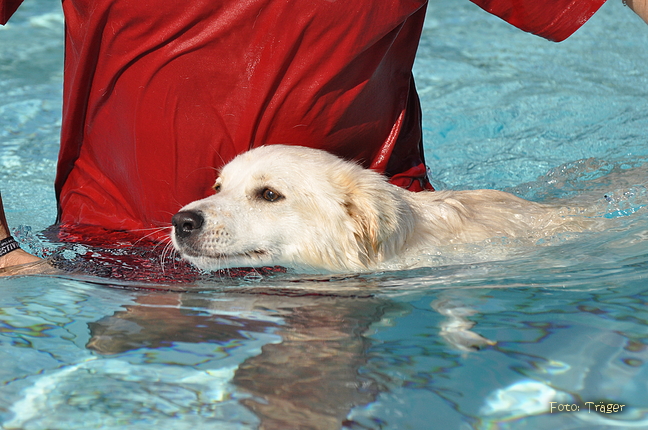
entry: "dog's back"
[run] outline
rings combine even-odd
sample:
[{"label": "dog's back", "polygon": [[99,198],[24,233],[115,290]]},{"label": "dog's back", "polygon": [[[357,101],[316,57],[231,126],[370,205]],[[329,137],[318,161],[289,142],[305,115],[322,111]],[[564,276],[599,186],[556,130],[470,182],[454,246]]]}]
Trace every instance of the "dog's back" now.
[{"label": "dog's back", "polygon": [[469,190],[465,191],[441,191],[404,194],[405,198],[409,200],[423,220],[427,241],[437,245],[478,242],[492,237],[523,238],[536,239],[565,231],[581,231],[586,228],[589,221],[578,214],[579,209],[545,205],[525,200],[506,192],[495,190]]}]

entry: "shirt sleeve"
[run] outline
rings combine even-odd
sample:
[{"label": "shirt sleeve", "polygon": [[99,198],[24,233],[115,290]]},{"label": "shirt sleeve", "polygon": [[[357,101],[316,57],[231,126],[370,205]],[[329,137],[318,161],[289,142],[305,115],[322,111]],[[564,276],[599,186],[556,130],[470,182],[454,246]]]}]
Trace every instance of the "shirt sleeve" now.
[{"label": "shirt sleeve", "polygon": [[17,9],[23,0],[0,0],[0,25],[5,25],[9,19]]},{"label": "shirt sleeve", "polygon": [[470,0],[488,12],[497,16],[524,31],[532,33],[552,41],[559,42],[567,38],[579,28],[604,4],[606,0]]}]

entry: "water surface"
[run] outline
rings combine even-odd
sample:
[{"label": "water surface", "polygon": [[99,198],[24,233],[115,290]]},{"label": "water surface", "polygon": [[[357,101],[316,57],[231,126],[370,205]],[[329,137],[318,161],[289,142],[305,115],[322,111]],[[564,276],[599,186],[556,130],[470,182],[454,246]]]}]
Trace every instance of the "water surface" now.
[{"label": "water surface", "polygon": [[[74,275],[0,279],[0,420],[3,428],[38,429],[149,428],[288,429],[605,429],[648,428],[648,245],[648,226],[645,158],[648,154],[648,62],[648,27],[618,2],[608,2],[587,25],[565,42],[556,44],[522,33],[467,2],[431,1],[415,72],[423,106],[427,161],[436,187],[457,189],[494,187],[545,203],[565,198],[595,206],[609,223],[600,231],[558,236],[530,246],[515,247],[508,242],[481,244],[436,257],[433,267],[359,275],[309,276],[277,272],[255,272],[194,277],[190,282],[125,282],[123,278]],[[38,233],[55,221],[55,205],[52,188],[60,122],[63,33],[60,5],[42,0],[26,1],[7,27],[0,29],[0,183],[10,223],[25,246],[42,251],[50,246]],[[66,261],[75,261],[89,249],[72,246],[55,251]],[[623,412],[598,414],[593,407],[602,404],[623,405]],[[558,412],[558,403],[578,410]],[[151,257],[147,271],[162,261]],[[166,258],[165,266],[180,264]]]}]

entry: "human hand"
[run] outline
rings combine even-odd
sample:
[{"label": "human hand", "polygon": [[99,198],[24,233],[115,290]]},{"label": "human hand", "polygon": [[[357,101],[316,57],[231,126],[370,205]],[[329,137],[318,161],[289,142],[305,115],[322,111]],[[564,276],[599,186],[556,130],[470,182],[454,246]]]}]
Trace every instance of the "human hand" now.
[{"label": "human hand", "polygon": [[[3,253],[2,247],[0,247],[0,277],[8,272],[1,270],[8,267],[21,265],[31,263],[35,263],[41,261],[41,259],[19,248],[12,250],[7,253]],[[0,196],[0,241],[10,238],[9,230],[3,208],[1,194]]]},{"label": "human hand", "polygon": [[[0,269],[9,268],[7,267],[22,265],[30,263],[35,263],[43,260],[33,255],[28,253],[21,249],[16,249],[3,256],[0,256]],[[0,276],[4,276],[2,272],[0,272]]]}]

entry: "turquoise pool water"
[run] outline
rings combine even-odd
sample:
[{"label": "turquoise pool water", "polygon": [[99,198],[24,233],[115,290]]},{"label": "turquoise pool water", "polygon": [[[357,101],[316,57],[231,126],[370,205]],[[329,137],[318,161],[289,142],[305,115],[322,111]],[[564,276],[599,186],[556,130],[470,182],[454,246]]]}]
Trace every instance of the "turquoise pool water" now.
[{"label": "turquoise pool water", "polygon": [[[350,276],[308,277],[285,273],[239,278],[216,277],[187,284],[129,284],[83,276],[0,278],[0,427],[8,429],[204,429],[309,429],[648,429],[648,227],[646,158],[648,149],[648,27],[617,1],[610,1],[582,30],[558,45],[519,32],[467,2],[433,0],[431,4],[415,71],[423,105],[427,160],[437,188],[500,188],[540,202],[568,198],[595,205],[609,222],[605,230],[558,237],[530,247],[512,247],[506,243],[468,247],[428,268]],[[60,120],[62,32],[60,5],[42,0],[29,0],[0,34],[0,183],[10,223],[22,240],[38,249],[40,237],[36,233],[54,222],[55,206],[52,188]],[[467,339],[484,343],[482,350],[467,351]],[[613,413],[598,413],[604,403]],[[68,249],[69,258],[84,250]]]}]

